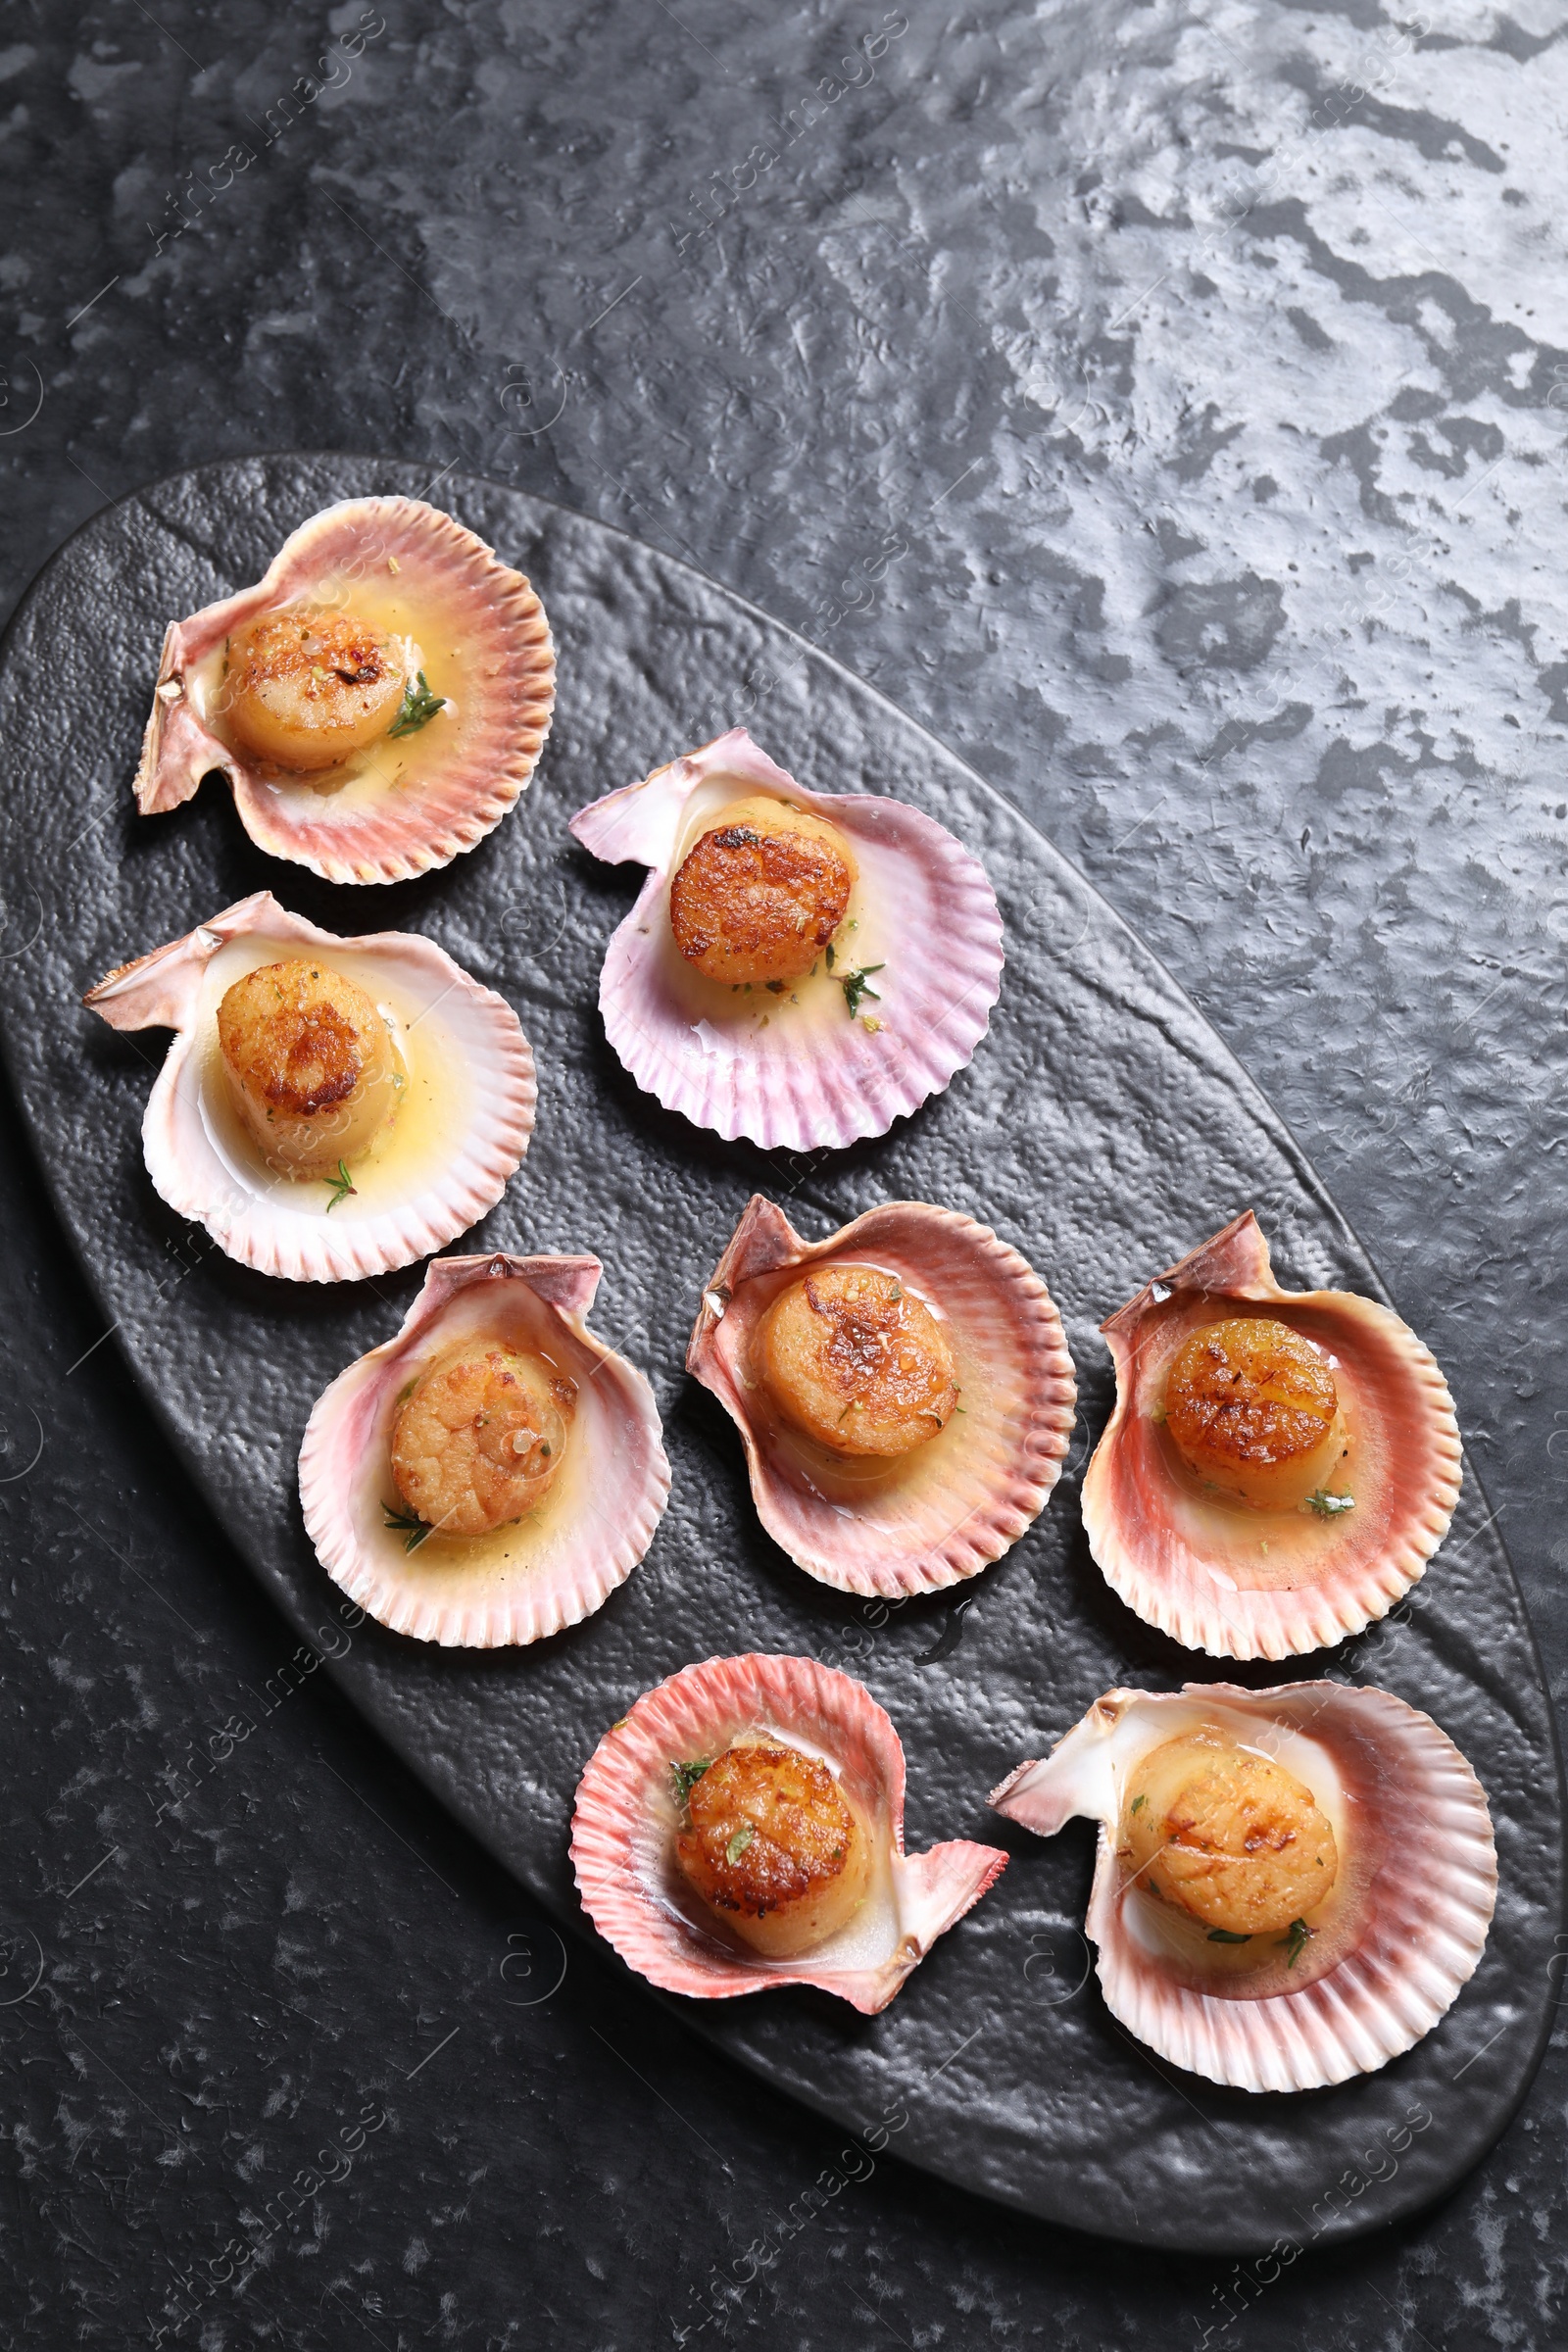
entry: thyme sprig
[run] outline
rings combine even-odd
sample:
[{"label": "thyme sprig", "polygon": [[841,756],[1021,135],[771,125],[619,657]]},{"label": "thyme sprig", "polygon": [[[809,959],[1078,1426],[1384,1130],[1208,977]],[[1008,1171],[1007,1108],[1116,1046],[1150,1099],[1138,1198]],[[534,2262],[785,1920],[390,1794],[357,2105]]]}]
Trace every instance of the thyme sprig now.
[{"label": "thyme sprig", "polygon": [[330,1213],[347,1198],[358,1193],[344,1159],[340,1158],[336,1175],[326,1180],[332,1189],[332,1196],[326,1203],[326,1213]]},{"label": "thyme sprig", "polygon": [[435,1530],[412,1511],[382,1502],[384,1521],[388,1529],[406,1533],[405,1553],[413,1553]]},{"label": "thyme sprig", "polygon": [[406,686],[403,701],[395,718],[387,731],[388,739],[397,739],[417,731],[429,722],[446,705],[447,698],[434,695],[428,687],[423,669],[416,673],[416,683]]},{"label": "thyme sprig", "polygon": [[678,1802],[684,1804],[693,1786],[710,1769],[711,1758],[699,1758],[686,1761],[672,1761],[669,1768],[674,1781]]},{"label": "thyme sprig", "polygon": [[1286,1935],[1278,1940],[1282,1946],[1288,1947],[1288,1967],[1293,1970],[1316,1931],[1308,1927],[1304,1920],[1298,1918],[1292,1922]]},{"label": "thyme sprig", "polygon": [[862,999],[868,998],[874,1002],[881,1002],[879,994],[869,987],[869,977],[885,968],[884,962],[862,967],[841,978],[839,983],[844,991],[848,1009],[852,1018],[858,1016]]}]

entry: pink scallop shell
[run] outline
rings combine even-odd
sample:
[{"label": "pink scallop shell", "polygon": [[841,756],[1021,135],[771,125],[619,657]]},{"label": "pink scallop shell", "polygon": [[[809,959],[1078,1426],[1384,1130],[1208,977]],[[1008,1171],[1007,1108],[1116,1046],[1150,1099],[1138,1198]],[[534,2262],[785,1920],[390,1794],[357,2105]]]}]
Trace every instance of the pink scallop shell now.
[{"label": "pink scallop shell", "polygon": [[[838,1995],[868,2016],[885,2008],[937,1938],[978,1901],[1007,1864],[1004,1851],[965,1840],[945,1842],[914,1858],[904,1855],[905,1757],[892,1721],[858,1681],[807,1658],[754,1653],[692,1664],[641,1696],[599,1743],[578,1785],[570,1853],[583,1905],[601,1933],[630,1967],[662,1988],[701,1998],[726,1998],[777,1986],[811,1984]],[[683,1885],[671,1855],[676,1819],[669,1765],[699,1754],[720,1752],[740,1735],[760,1730],[823,1758],[887,1840],[885,1877],[853,1926],[815,1953],[783,1962],[747,1949]]]},{"label": "pink scallop shell", "polygon": [[[597,858],[644,863],[651,869],[635,906],[610,941],[601,977],[600,1004],[609,1042],[636,1082],[669,1108],[729,1140],[743,1135],[765,1149],[835,1147],[879,1134],[944,1088],[972,1057],[1000,991],[1004,935],[996,899],[980,863],[938,822],[903,803],[867,794],[816,794],[800,787],[738,728],[578,812],[569,829]],[[757,790],[788,799],[839,827],[852,841],[869,902],[887,908],[897,927],[868,1015],[882,1024],[873,1034],[831,990],[827,1012],[743,1029],[729,992],[693,976],[674,946],[666,910],[670,871],[692,792],[714,777],[734,778],[738,797]]]},{"label": "pink scallop shell", "polygon": [[[209,770],[227,772],[243,827],[264,851],[343,883],[387,883],[444,865],[492,831],[530,780],[549,728],[555,694],[555,655],[543,607],[526,579],[498,561],[490,547],[450,516],[417,500],[394,497],[341,501],[292,532],[261,582],[169,626],[134,789],[141,814],[163,813],[190,798]],[[211,729],[191,688],[190,671],[231,633],[263,613],[334,583],[378,578],[396,564],[400,591],[420,612],[420,639],[447,644],[461,656],[466,691],[431,725],[407,739],[407,765],[393,788],[371,802],[334,810],[332,800],[278,768],[238,752]]]},{"label": "pink scallop shell", "polygon": [[[885,1202],[815,1245],[802,1240],[779,1207],[754,1195],[703,1297],[688,1348],[687,1369],[721,1401],[742,1434],[755,1504],[767,1532],[808,1575],[843,1590],[888,1597],[937,1590],[972,1576],[1003,1555],[1044,1509],[1070,1443],[1076,1396],[1073,1366],[1057,1313],[1044,1283],[1021,1256],[987,1228],[959,1213],[917,1202]],[[963,1418],[906,1460],[904,1475],[847,1506],[810,1483],[804,1463],[791,1472],[749,1376],[751,1341],[761,1312],[800,1271],[830,1258],[865,1259],[901,1276],[947,1323],[958,1361]]]},{"label": "pink scallop shell", "polygon": [[[1040,1762],[1023,1763],[991,1796],[995,1809],[1048,1838],[1074,1815],[1099,1820],[1098,1858],[1086,1923],[1107,2007],[1142,2042],[1175,2064],[1215,2082],[1253,2091],[1290,2091],[1330,2085],[1378,2069],[1421,2039],[1445,2015],[1479,1963],[1497,1896],[1497,1856],[1485,1792],[1465,1757],[1432,1719],[1387,1691],[1320,1680],[1252,1691],[1235,1686],[1188,1684],[1181,1692],[1111,1691]],[[1114,1849],[1129,1763],[1193,1720],[1228,1716],[1250,1741],[1265,1720],[1330,1748],[1367,1882],[1357,1899],[1357,1931],[1309,1982],[1283,1992],[1220,1995],[1181,1982],[1130,1930]]]},{"label": "pink scallop shell", "polygon": [[[149,1098],[143,1124],[144,1156],[154,1187],[175,1212],[200,1221],[228,1255],[265,1273],[305,1281],[356,1280],[401,1267],[447,1245],[494,1206],[526,1152],[534,1120],[536,1086],[532,1053],[510,1004],[477,983],[430,940],[395,931],[342,939],[282,908],[266,891],[238,903],[182,938],[116,970],[89,992],[83,1002],[118,1030],[170,1027],[176,1033]],[[257,1165],[253,1182],[241,1178],[220,1149],[205,1109],[203,1066],[215,1029],[218,990],[208,983],[208,967],[226,943],[251,935],[275,940],[283,956],[311,948],[330,958],[335,951],[382,962],[436,1024],[433,1034],[476,1085],[465,1130],[445,1139],[437,1174],[392,1205],[370,1210],[354,1196],[327,1212],[318,1185],[298,1186]]]},{"label": "pink scallop shell", "polygon": [[[1380,1617],[1417,1581],[1446,1533],[1461,1485],[1461,1447],[1452,1400],[1431,1352],[1390,1309],[1350,1293],[1284,1291],[1273,1278],[1266,1240],[1250,1210],[1150,1284],[1102,1325],[1117,1371],[1116,1406],[1085,1474],[1081,1506],[1091,1550],[1105,1579],[1137,1614],[1186,1646],[1236,1659],[1277,1659],[1336,1643]],[[1167,1466],[1151,1407],[1160,1401],[1168,1362],[1182,1342],[1228,1300],[1265,1302],[1331,1352],[1341,1393],[1352,1397],[1366,1429],[1352,1510],[1322,1523],[1296,1515],[1208,1512],[1201,1528]],[[1267,1540],[1276,1583],[1264,1584],[1259,1544]]]},{"label": "pink scallop shell", "polygon": [[[445,1645],[484,1647],[532,1643],[594,1613],[645,1557],[668,1497],[670,1475],[652,1391],[644,1375],[585,1327],[603,1268],[596,1257],[493,1255],[437,1258],[396,1337],[350,1365],[319,1397],[311,1415],[300,1455],[299,1480],[305,1527],[327,1573],[355,1602],[393,1631]],[[502,1570],[479,1556],[433,1559],[426,1544],[410,1554],[384,1525],[390,1424],[398,1396],[413,1372],[465,1329],[528,1345],[542,1337],[578,1385],[570,1453],[583,1467],[548,1526],[538,1557]]]}]

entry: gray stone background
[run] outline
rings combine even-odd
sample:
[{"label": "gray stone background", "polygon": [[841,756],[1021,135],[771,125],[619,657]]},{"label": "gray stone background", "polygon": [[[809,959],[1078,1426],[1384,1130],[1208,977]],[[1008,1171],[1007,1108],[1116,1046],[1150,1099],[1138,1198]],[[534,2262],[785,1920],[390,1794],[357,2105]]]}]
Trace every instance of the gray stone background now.
[{"label": "gray stone background", "polygon": [[[1561,564],[1568,342],[1562,226],[1567,10],[1545,6],[1092,5],[902,9],[518,5],[37,5],[0,24],[0,121],[13,231],[0,264],[5,598],[101,503],[186,465],[266,448],[376,450],[493,475],[614,522],[738,588],[879,685],[1013,797],[1152,943],[1292,1121],[1409,1316],[1446,1364],[1560,1694],[1565,1690],[1561,1189],[1568,669]],[[1427,2220],[1270,2279],[1071,2240],[923,2180],[887,2157],[785,2241],[777,2225],[838,2152],[827,2129],[723,2065],[576,1942],[563,1946],[316,1677],[216,1767],[209,1739],[295,1646],[188,1493],[108,1345],[7,1120],[0,1333],[8,1894],[0,1990],[9,2203],[0,2306],[17,2344],[506,2346],[939,2346],[1544,2347],[1562,2341],[1568,2058],[1554,2044],[1524,2114],[1465,2187]],[[368,2109],[387,2117],[239,2291],[201,2284],[242,2217]],[[24,946],[31,910],[7,905],[2,954]]]}]

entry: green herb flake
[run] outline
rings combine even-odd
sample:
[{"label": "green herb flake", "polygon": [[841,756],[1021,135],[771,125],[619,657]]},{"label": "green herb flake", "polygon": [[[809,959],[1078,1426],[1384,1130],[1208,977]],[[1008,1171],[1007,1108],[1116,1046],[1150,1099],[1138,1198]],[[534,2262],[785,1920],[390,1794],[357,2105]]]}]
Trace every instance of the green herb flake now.
[{"label": "green herb flake", "polygon": [[394,1402],[398,1406],[403,1405],[413,1395],[418,1384],[419,1376],[416,1375],[408,1381],[398,1393]]},{"label": "green herb flake", "polygon": [[783,980],[771,980],[764,984],[767,991],[775,995],[783,995],[788,984]]},{"label": "green herb flake", "polygon": [[406,686],[404,698],[397,714],[387,731],[388,739],[398,739],[417,731],[427,724],[446,705],[446,698],[434,695],[428,687],[423,669],[417,672],[416,684]]},{"label": "green herb flake", "polygon": [[357,1191],[345,1161],[340,1158],[336,1176],[327,1180],[331,1189],[331,1196],[326,1204],[326,1212],[330,1214],[346,1198],[357,1195]]},{"label": "green herb flake", "polygon": [[712,1758],[698,1758],[692,1760],[671,1762],[670,1769],[675,1785],[678,1801],[685,1803],[691,1788],[710,1766]]},{"label": "green herb flake", "polygon": [[1213,1929],[1208,1932],[1207,1938],[1210,1942],[1227,1945],[1243,1945],[1251,1939],[1249,1935],[1235,1933],[1221,1929]]},{"label": "green herb flake", "polygon": [[388,1529],[406,1533],[405,1553],[413,1553],[434,1531],[430,1525],[424,1522],[415,1513],[397,1506],[383,1503],[384,1522]]},{"label": "green herb flake", "polygon": [[1341,1495],[1318,1490],[1306,1497],[1307,1506],[1321,1518],[1328,1519],[1349,1511],[1354,1507],[1354,1497],[1348,1494]]},{"label": "green herb flake", "polygon": [[1146,1794],[1141,1793],[1133,1799],[1129,1811],[1131,1815],[1135,1815],[1146,1805],[1148,1800]]},{"label": "green herb flake", "polygon": [[842,978],[839,983],[844,990],[848,1010],[852,1018],[858,1016],[862,1000],[868,998],[873,1002],[881,1002],[880,995],[869,986],[869,976],[884,970],[884,962],[862,967]]},{"label": "green herb flake", "polygon": [[829,973],[833,972],[835,960],[835,948],[831,942],[826,946],[825,956],[826,968]]},{"label": "green herb flake", "polygon": [[755,1827],[749,1823],[737,1830],[727,1842],[725,1849],[726,1861],[732,1865],[738,1862],[754,1840],[757,1834]]},{"label": "green herb flake", "polygon": [[1288,1967],[1294,1969],[1308,1941],[1316,1932],[1307,1926],[1304,1920],[1298,1918],[1292,1922],[1286,1936],[1278,1939],[1282,1946],[1287,1947]]}]

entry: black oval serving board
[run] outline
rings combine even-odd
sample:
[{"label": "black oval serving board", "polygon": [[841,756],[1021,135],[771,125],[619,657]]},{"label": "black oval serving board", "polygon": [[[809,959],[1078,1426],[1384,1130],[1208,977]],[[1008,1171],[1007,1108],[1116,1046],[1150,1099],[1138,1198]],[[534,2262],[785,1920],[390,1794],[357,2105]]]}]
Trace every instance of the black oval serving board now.
[{"label": "black oval serving board", "polygon": [[[635,1695],[691,1659],[753,1648],[809,1654],[858,1673],[895,1719],[909,1757],[909,1844],[965,1835],[1010,1847],[1009,1870],[874,2021],[810,1991],[680,2006],[699,2032],[848,2129],[948,2179],[1059,2223],[1168,2248],[1245,2253],[1339,2240],[1411,2211],[1455,2183],[1504,2126],[1530,2080],[1550,2022],[1561,1875],[1560,1780],[1550,1709],[1516,1584],[1472,1473],[1446,1544],[1394,1622],[1290,1670],[1378,1682],[1434,1714],[1480,1771],[1497,1826],[1502,1893],[1483,1964],[1441,2028],[1381,2074],[1321,2094],[1252,2097],[1187,2077],[1134,2045],[1103,2010],[1080,1929],[1093,1853],[1085,1824],[1045,1844],[988,1812],[984,1793],[1022,1756],[1042,1754],[1107,1686],[1284,1677],[1190,1657],[1113,1599],[1086,1553],[1076,1485],[1110,1397],[1098,1322],[1150,1275],[1250,1202],[1287,1281],[1383,1293],[1365,1255],[1278,1117],[1150,952],[1007,803],[885,700],[733,594],[603,525],[490,483],[446,475],[437,497],[536,582],[560,646],[556,726],[531,791],[492,837],[446,871],[392,889],[334,889],[253,849],[218,780],[172,816],[138,819],[128,790],[165,623],[258,577],[290,529],[337,497],[425,489],[414,466],[323,455],[224,463],[170,479],[96,516],[48,564],[12,623],[0,670],[7,778],[0,818],[6,922],[0,992],[9,1067],[53,1195],[125,1357],[238,1548],[303,1638],[341,1652],[332,1669],[366,1715],[460,1819],[564,1921],[581,1921],[565,1852],[573,1788],[592,1746]],[[313,1398],[346,1362],[393,1332],[421,1269],[350,1288],[291,1287],[235,1267],[156,1200],[141,1164],[139,1118],[164,1041],[115,1035],[78,1005],[83,987],[261,886],[332,930],[421,929],[515,1005],[540,1061],[539,1120],[527,1161],[469,1247],[598,1252],[607,1267],[594,1323],[653,1378],[674,1468],[673,1498],[647,1561],[589,1622],[530,1650],[435,1651],[364,1623],[344,1652],[339,1599],[305,1542],[294,1484],[297,1449]],[[946,1095],[878,1142],[841,1153],[767,1154],[692,1130],[638,1093],[605,1047],[595,1002],[601,955],[642,873],[595,867],[565,832],[574,808],[738,720],[807,786],[887,792],[930,809],[984,858],[1004,907],[1008,962],[990,1035]],[[1044,1273],[1063,1312],[1083,1399],[1067,1476],[1041,1521],[1004,1560],[960,1592],[888,1610],[817,1587],[769,1544],[753,1516],[733,1430],[681,1368],[699,1288],[753,1190],[767,1192],[812,1236],[892,1196],[950,1203],[992,1224]]]}]

